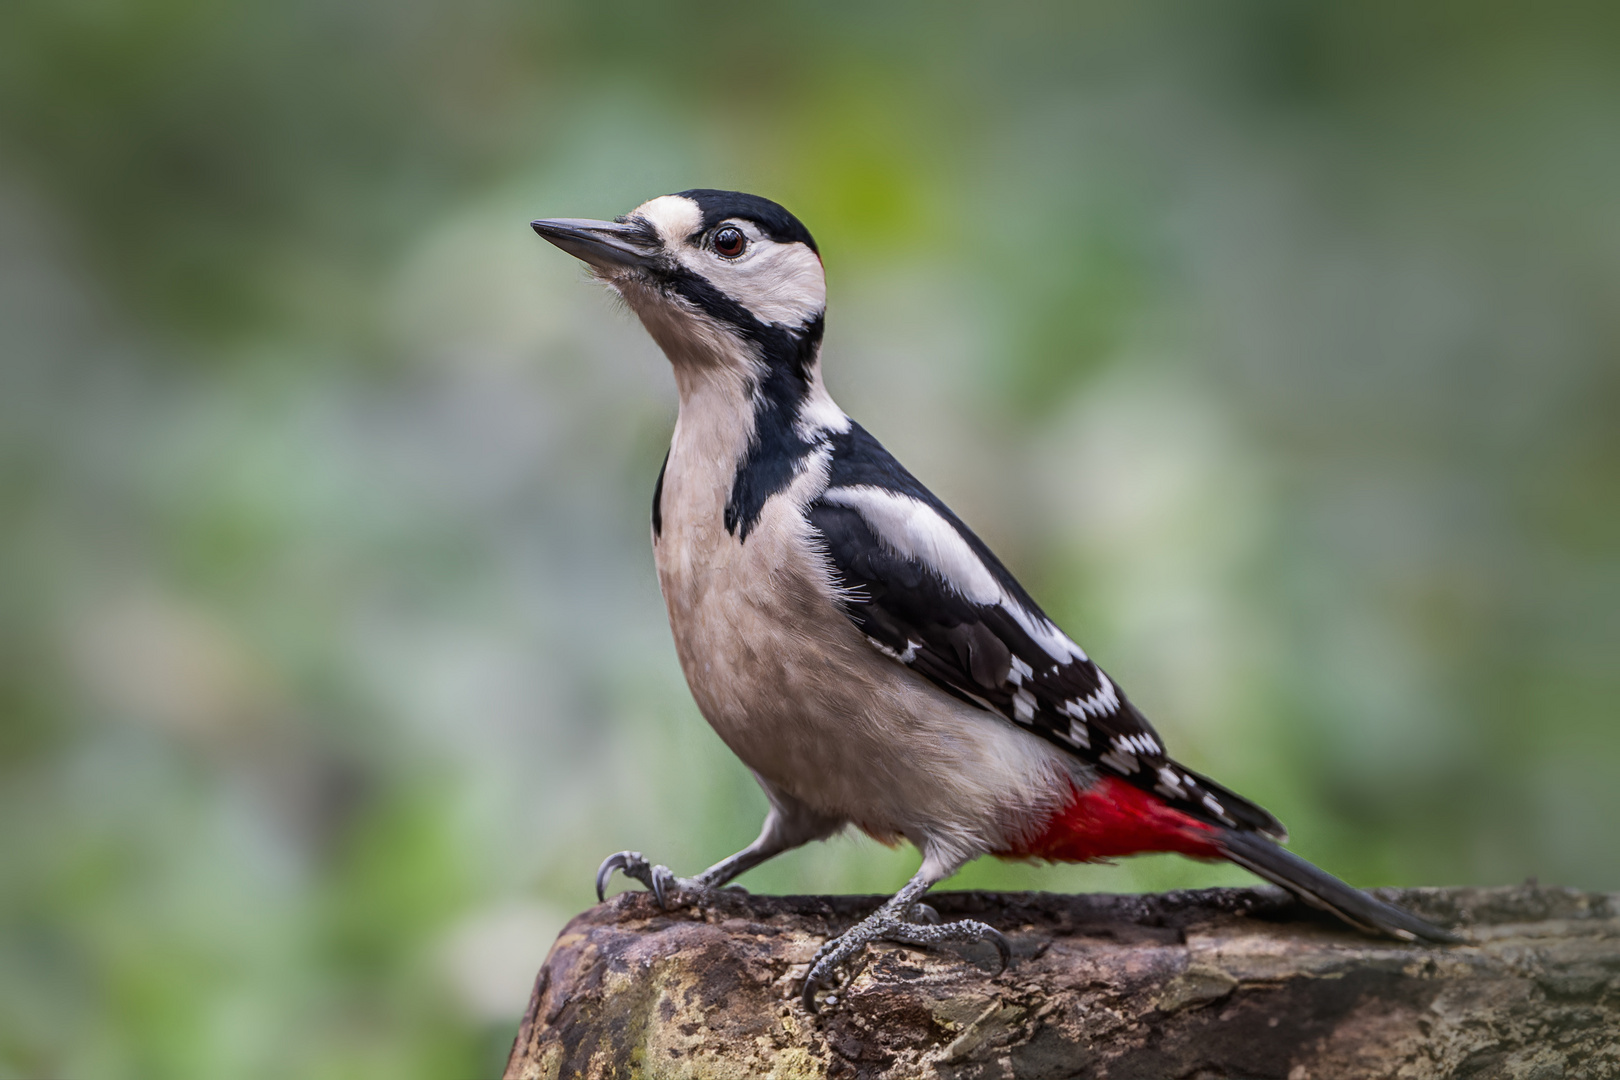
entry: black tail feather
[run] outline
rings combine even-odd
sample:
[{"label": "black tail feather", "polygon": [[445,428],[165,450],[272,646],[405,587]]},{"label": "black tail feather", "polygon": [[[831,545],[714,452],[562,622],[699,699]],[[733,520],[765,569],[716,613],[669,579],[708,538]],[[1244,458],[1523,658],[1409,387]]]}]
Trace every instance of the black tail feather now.
[{"label": "black tail feather", "polygon": [[1397,907],[1379,900],[1347,884],[1262,836],[1251,832],[1229,829],[1223,832],[1220,845],[1230,860],[1261,877],[1294,893],[1307,903],[1331,913],[1365,932],[1439,944],[1454,944],[1463,941],[1457,936]]}]

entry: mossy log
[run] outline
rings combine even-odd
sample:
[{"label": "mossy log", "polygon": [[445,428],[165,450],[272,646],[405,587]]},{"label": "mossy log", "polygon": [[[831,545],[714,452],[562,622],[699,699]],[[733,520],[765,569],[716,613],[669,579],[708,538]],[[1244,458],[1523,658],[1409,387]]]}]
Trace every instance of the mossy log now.
[{"label": "mossy log", "polygon": [[707,906],[664,913],[643,893],[625,893],[576,917],[564,930],[539,974],[505,1073],[508,1080],[543,1078],[833,1078],[966,1077],[1337,1080],[1460,1078],[1607,1080],[1620,1076],[1620,896],[1527,885],[1505,888],[1379,890],[1379,895],[1464,934],[1466,944],[1436,948],[1365,938],[1269,889],[1214,889],[1149,896],[941,893],[929,898],[945,919],[971,916],[1003,929],[1015,951],[1015,965],[996,976],[989,947],[937,953],[880,946],[834,1004],[811,1016],[796,994],[816,946],[876,907],[880,897],[770,897],[731,893]]}]

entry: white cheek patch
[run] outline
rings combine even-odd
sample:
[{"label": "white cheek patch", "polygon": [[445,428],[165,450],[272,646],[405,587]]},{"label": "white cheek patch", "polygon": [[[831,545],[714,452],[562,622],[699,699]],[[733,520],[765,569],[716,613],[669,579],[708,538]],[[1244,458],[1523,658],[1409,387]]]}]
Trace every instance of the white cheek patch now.
[{"label": "white cheek patch", "polygon": [[683,242],[666,245],[686,269],[704,279],[763,323],[800,327],[825,311],[826,293],[824,269],[817,254],[802,243],[780,243],[765,236],[754,223],[734,219],[728,222],[742,230],[748,238],[749,248],[741,258],[731,261],[708,249]]},{"label": "white cheek patch", "polygon": [[960,533],[932,507],[910,496],[868,485],[829,488],[822,497],[826,502],[855,510],[883,543],[900,556],[925,565],[958,594],[977,605],[1002,607],[1039,646],[1058,662],[1087,659],[1083,651],[1049,621],[1031,613],[1007,593]]},{"label": "white cheek patch", "polygon": [[740,261],[732,264],[710,255],[706,261],[714,265],[695,267],[724,293],[747,309],[762,322],[793,326],[803,325],[824,312],[826,301],[825,275],[819,257],[802,243],[783,244],[766,238],[752,240],[753,251]]}]

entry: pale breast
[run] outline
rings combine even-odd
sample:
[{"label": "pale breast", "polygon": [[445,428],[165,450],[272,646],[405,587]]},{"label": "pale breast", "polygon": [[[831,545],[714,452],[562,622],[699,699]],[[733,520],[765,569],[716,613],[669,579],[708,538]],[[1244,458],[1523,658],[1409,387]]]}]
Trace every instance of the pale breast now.
[{"label": "pale breast", "polygon": [[724,741],[751,769],[823,813],[848,818],[872,831],[975,853],[1003,846],[1012,831],[1067,790],[1068,763],[1061,751],[996,717],[958,701],[876,651],[837,605],[830,574],[817,552],[817,537],[801,510],[826,484],[816,461],[789,489],[770,499],[744,542],[726,530],[722,516],[731,478],[710,456],[692,453],[677,437],[666,470],[656,562],[679,658],[699,709]]}]

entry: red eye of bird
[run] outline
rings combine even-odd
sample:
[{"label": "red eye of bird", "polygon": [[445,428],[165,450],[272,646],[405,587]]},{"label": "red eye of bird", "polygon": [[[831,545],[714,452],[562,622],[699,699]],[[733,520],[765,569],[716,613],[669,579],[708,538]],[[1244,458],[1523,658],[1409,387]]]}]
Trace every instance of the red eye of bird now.
[{"label": "red eye of bird", "polygon": [[725,257],[732,258],[739,256],[746,247],[746,238],[740,229],[733,226],[727,226],[718,230],[713,237],[713,245],[716,252]]}]

